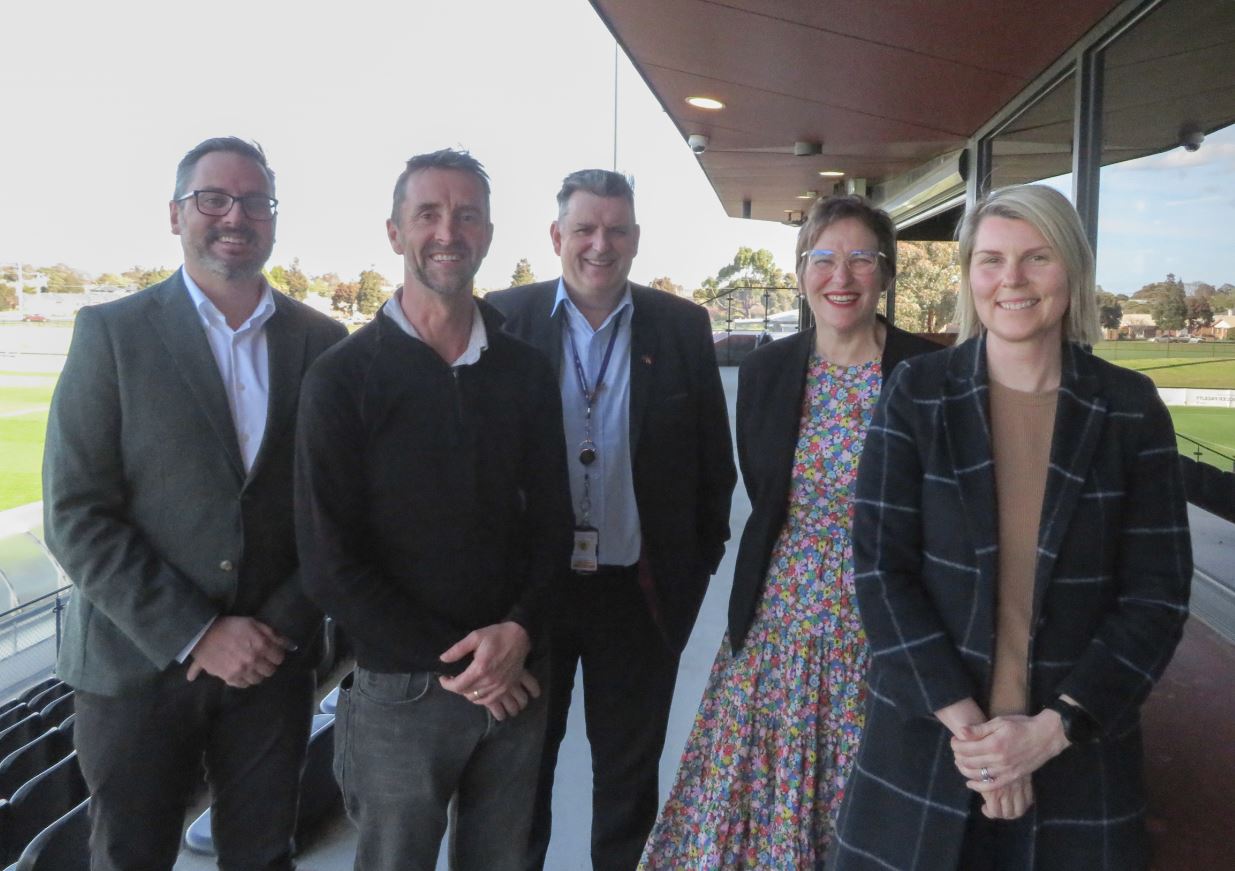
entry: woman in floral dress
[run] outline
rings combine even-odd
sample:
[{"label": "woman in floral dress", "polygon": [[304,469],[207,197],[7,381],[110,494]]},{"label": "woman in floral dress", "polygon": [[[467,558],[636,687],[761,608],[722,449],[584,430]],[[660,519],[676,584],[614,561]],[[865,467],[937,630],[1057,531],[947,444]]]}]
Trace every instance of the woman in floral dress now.
[{"label": "woman in floral dress", "polygon": [[896,273],[895,233],[889,217],[858,196],[820,198],[813,206],[797,240],[798,281],[814,316],[815,327],[757,350],[741,367],[737,407],[738,454],[752,510],[741,541],[729,607],[728,633],[718,653],[671,793],[650,836],[640,867],[647,869],[807,869],[822,867],[863,727],[867,646],[854,601],[850,536],[853,511],[851,491],[866,432],[884,378],[900,360],[938,346],[894,328],[874,312]]}]

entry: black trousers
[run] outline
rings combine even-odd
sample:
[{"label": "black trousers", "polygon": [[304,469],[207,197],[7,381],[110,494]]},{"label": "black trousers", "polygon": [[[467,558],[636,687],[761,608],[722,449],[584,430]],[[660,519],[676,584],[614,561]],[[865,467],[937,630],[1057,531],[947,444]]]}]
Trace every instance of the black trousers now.
[{"label": "black trousers", "polygon": [[680,656],[669,649],[651,616],[634,567],[575,576],[554,588],[551,642],[548,720],[530,842],[528,869],[543,869],[551,831],[552,790],[560,743],[564,737],[577,667],[582,664],[586,729],[592,755],[593,789],[591,856],[596,871],[634,871],[659,807],[658,771]]},{"label": "black trousers", "polygon": [[74,739],[82,771],[92,796],[90,850],[92,871],[161,871],[174,865],[196,776],[204,759],[212,796],[212,833],[222,871],[290,871],[295,868],[291,855],[300,779],[311,721],[314,683],[312,673],[297,664],[285,663],[274,675],[253,688],[233,689],[206,673],[189,683],[182,664],[167,670],[152,689],[134,695],[107,696],[77,691]]}]

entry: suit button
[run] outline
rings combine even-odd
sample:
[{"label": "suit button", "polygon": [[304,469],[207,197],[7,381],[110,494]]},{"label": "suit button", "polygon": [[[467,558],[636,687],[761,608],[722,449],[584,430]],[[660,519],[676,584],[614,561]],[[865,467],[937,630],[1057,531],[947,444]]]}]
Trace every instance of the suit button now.
[{"label": "suit button", "polygon": [[226,572],[230,572],[234,569],[233,563],[229,560],[224,560],[220,562],[219,567],[222,571]]}]

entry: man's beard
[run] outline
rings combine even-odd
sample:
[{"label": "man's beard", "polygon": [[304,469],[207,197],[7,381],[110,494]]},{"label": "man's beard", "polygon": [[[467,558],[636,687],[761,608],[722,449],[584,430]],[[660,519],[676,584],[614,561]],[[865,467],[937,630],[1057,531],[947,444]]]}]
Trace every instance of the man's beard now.
[{"label": "man's beard", "polygon": [[441,296],[450,297],[470,289],[477,270],[473,269],[465,275],[435,277],[430,275],[426,265],[431,263],[431,257],[435,254],[445,253],[458,254],[465,262],[470,260],[470,251],[466,249],[462,250],[455,249],[444,251],[439,249],[425,253],[424,257],[415,259],[413,263],[413,272],[419,283]]},{"label": "man's beard", "polygon": [[212,244],[222,235],[237,236],[242,238],[251,245],[256,241],[257,237],[253,231],[246,228],[236,228],[225,230],[211,228],[207,233],[205,240],[199,251],[199,258],[209,271],[228,281],[242,280],[258,276],[272,253],[273,241],[264,250],[256,248],[252,257],[240,261],[224,259],[216,256],[211,249]]}]

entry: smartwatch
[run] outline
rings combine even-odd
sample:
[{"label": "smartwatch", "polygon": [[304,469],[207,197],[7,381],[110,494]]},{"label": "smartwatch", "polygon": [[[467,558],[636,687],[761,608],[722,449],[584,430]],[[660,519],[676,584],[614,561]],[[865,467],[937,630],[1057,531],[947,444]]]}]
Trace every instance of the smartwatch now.
[{"label": "smartwatch", "polygon": [[1095,722],[1084,709],[1079,706],[1066,701],[1061,697],[1057,697],[1045,705],[1044,709],[1052,710],[1059,714],[1066,739],[1072,744],[1084,743],[1096,739],[1099,731]]}]

